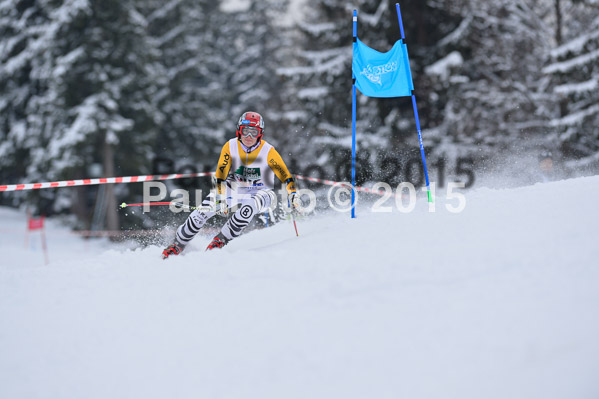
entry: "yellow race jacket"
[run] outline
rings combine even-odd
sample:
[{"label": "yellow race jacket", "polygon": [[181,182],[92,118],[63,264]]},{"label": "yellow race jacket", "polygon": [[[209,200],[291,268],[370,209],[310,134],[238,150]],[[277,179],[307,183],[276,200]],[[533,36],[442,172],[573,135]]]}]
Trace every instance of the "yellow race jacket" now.
[{"label": "yellow race jacket", "polygon": [[237,138],[233,138],[224,145],[221,151],[216,171],[217,190],[218,194],[225,194],[225,188],[223,182],[228,181],[234,181],[250,192],[254,190],[265,188],[274,189],[274,175],[285,185],[288,194],[296,192],[295,182],[283,160],[275,148],[266,141],[262,140],[258,147],[247,153],[243,148],[240,142]]}]

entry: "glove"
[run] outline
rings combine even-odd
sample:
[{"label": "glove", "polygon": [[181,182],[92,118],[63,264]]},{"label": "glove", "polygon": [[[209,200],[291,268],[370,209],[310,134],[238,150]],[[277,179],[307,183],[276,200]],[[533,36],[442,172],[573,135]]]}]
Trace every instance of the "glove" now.
[{"label": "glove", "polygon": [[298,212],[302,212],[300,211],[303,210],[303,201],[302,201],[300,196],[296,192],[292,192],[288,197],[290,207],[290,211],[296,210],[294,211]]},{"label": "glove", "polygon": [[220,194],[216,194],[215,201],[215,210],[216,214],[222,216],[226,216],[228,213],[228,208],[225,195]]}]

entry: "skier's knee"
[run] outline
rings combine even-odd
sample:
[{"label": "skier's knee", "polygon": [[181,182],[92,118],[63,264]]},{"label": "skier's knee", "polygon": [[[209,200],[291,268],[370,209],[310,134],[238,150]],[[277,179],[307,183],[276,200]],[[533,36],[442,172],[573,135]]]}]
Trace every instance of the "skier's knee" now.
[{"label": "skier's knee", "polygon": [[254,197],[255,205],[257,212],[261,212],[266,210],[270,208],[272,204],[276,204],[276,196],[273,190],[262,190],[258,191]]},{"label": "skier's knee", "polygon": [[210,215],[204,211],[198,212],[195,211],[188,217],[193,220],[197,225],[202,226],[205,224],[208,219],[210,219],[211,215]]}]

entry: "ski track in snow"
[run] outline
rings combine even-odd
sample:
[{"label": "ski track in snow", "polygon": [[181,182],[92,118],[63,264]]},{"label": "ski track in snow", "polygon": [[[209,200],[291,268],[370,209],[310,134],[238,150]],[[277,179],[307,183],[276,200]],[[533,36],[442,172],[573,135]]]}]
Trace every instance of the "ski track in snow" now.
[{"label": "ski track in snow", "polygon": [[219,251],[203,252],[210,238],[198,236],[182,255],[162,262],[160,245],[133,250],[101,240],[83,241],[51,221],[47,229],[50,263],[44,266],[38,232],[30,235],[30,250],[24,250],[25,216],[12,209],[0,208],[0,356],[0,398],[532,398],[599,398],[599,317],[599,249],[598,212],[599,180],[597,176],[504,190],[480,189],[466,193],[467,205],[460,215],[445,211],[445,200],[438,199],[435,213],[428,213],[428,204],[420,199],[413,213],[373,213],[367,208],[359,208],[354,221],[346,214],[329,214],[298,220],[299,239],[288,222],[244,235]]}]

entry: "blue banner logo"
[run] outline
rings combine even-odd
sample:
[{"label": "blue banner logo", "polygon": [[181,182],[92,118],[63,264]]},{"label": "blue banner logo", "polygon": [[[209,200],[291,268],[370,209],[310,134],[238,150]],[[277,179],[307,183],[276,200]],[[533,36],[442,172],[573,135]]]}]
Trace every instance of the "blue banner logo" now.
[{"label": "blue banner logo", "polygon": [[364,95],[372,97],[394,97],[411,96],[414,88],[408,58],[406,45],[401,41],[397,41],[390,51],[386,53],[382,53],[367,46],[357,39],[353,49],[353,57],[352,68],[354,76],[356,80],[356,86]]}]

